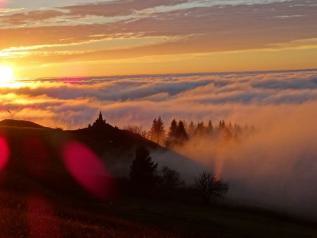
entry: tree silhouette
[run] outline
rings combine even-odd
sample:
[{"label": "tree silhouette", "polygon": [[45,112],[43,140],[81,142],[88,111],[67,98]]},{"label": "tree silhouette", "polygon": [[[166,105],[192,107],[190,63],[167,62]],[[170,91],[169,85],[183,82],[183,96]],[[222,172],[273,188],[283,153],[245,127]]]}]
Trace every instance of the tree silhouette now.
[{"label": "tree silhouette", "polygon": [[226,124],[224,120],[221,120],[220,119],[218,128],[221,129],[225,129],[226,128]]},{"label": "tree silhouette", "polygon": [[170,126],[168,136],[170,138],[176,138],[177,136],[177,123],[175,119],[173,119]]},{"label": "tree silhouette", "polygon": [[173,119],[169,128],[168,136],[166,142],[166,146],[169,147],[175,145],[177,140],[177,126],[178,128],[177,121],[174,119]]},{"label": "tree silhouette", "polygon": [[193,135],[195,131],[195,126],[193,121],[191,121],[187,129],[189,135],[192,136],[193,136]]},{"label": "tree silhouette", "polygon": [[213,121],[209,120],[207,130],[209,135],[211,135],[212,134],[214,129],[213,126],[212,122]]},{"label": "tree silhouette", "polygon": [[124,128],[126,130],[130,132],[141,136],[145,138],[147,138],[147,131],[142,128],[141,126],[128,126]]},{"label": "tree silhouette", "polygon": [[176,145],[180,145],[187,141],[189,138],[189,137],[186,131],[184,122],[182,121],[177,122],[176,120],[173,120],[170,127],[167,140],[166,142],[166,146],[168,147]]},{"label": "tree silhouette", "polygon": [[182,143],[181,144],[187,141],[189,138],[185,128],[184,122],[183,121],[179,121],[176,131],[177,139],[178,143]]},{"label": "tree silhouette", "polygon": [[153,162],[151,157],[150,156],[150,152],[144,147],[138,147],[135,154],[135,159],[134,159],[130,168],[130,179],[133,186],[136,191],[145,194],[153,189],[155,186],[157,182],[157,163]]},{"label": "tree silhouette", "polygon": [[228,185],[223,183],[222,181],[213,176],[209,173],[208,172],[204,172],[196,179],[195,186],[195,187],[200,194],[200,195],[204,204],[209,204],[212,196],[219,197],[223,196],[228,190]]},{"label": "tree silhouette", "polygon": [[165,166],[161,170],[161,185],[163,189],[168,190],[173,190],[179,187],[185,183],[180,179],[180,176],[178,172]]},{"label": "tree silhouette", "polygon": [[228,140],[232,139],[232,133],[231,131],[224,120],[221,120],[219,123],[218,130],[218,134],[220,137],[220,139]]},{"label": "tree silhouette", "polygon": [[152,126],[150,132],[150,136],[152,141],[156,142],[158,144],[162,144],[164,140],[165,132],[164,128],[164,124],[160,116],[157,120],[156,117],[153,121]]},{"label": "tree silhouette", "polygon": [[195,130],[195,135],[201,136],[205,134],[206,132],[206,128],[204,124],[204,122],[199,122],[197,125],[196,129]]},{"label": "tree silhouette", "polygon": [[89,125],[89,129],[90,128],[98,130],[101,130],[105,128],[106,126],[107,128],[107,124],[106,120],[104,120],[103,116],[101,111],[100,110],[99,116],[95,122],[91,125]]}]

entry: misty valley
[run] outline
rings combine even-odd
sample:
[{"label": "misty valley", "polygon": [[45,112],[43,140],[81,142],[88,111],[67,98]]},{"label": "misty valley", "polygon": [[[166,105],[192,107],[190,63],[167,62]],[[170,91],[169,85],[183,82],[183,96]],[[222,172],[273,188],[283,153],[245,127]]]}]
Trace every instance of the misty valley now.
[{"label": "misty valley", "polygon": [[225,238],[317,238],[317,233],[317,15],[317,0],[50,0],[0,0],[0,238]]},{"label": "misty valley", "polygon": [[[23,237],[27,234],[37,237],[174,237],[208,237],[212,236],[231,237],[281,237],[314,237],[316,233],[313,221],[315,217],[313,200],[298,201],[288,204],[279,199],[288,194],[304,192],[304,190],[294,191],[297,185],[281,186],[281,182],[276,179],[293,179],[284,177],[285,170],[275,177],[276,164],[268,170],[266,161],[252,161],[256,158],[242,158],[250,153],[250,146],[259,140],[263,140],[261,130],[251,125],[241,125],[221,120],[217,123],[172,120],[169,125],[159,117],[154,119],[148,131],[139,126],[127,126],[123,129],[111,126],[100,113],[98,118],[86,128],[75,130],[52,129],[29,121],[9,120],[0,121],[1,177],[0,209],[9,215],[1,220],[2,233],[5,237],[16,236],[16,228]],[[259,180],[262,172],[265,179]],[[294,167],[292,173],[298,172]]]}]

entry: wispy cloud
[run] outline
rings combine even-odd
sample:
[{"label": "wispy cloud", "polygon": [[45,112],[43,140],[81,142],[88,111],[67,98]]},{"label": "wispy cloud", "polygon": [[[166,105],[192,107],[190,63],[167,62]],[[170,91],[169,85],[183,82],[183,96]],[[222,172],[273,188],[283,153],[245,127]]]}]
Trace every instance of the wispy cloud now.
[{"label": "wispy cloud", "polygon": [[316,43],[317,33],[315,27],[317,7],[312,0],[279,0],[235,0],[217,1],[197,0],[193,1],[181,0],[168,1],[164,0],[138,1],[127,1],[102,1],[98,2],[84,1],[63,1],[66,6],[59,5],[56,1],[56,7],[42,3],[42,9],[39,1],[31,5],[38,7],[25,8],[28,4],[17,1],[14,6],[20,5],[20,9],[14,10],[6,10],[0,14],[0,35],[6,37],[0,37],[0,54],[7,61],[20,64],[24,62],[49,63],[58,63],[65,60],[73,62],[83,61],[98,61],[109,59],[133,58],[160,55],[193,54],[256,49],[283,48],[287,47],[302,50],[316,47]]}]

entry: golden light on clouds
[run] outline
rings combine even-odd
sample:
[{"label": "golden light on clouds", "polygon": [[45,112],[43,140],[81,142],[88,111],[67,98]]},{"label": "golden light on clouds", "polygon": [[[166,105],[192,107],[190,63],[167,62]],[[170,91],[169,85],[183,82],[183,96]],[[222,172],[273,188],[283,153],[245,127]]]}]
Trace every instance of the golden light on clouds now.
[{"label": "golden light on clouds", "polygon": [[[7,37],[0,37],[0,62],[16,65],[15,70],[19,76],[28,78],[53,77],[151,74],[233,71],[280,70],[317,68],[317,34],[315,24],[317,7],[309,0],[280,1],[276,0],[263,1],[233,0],[234,4],[228,4],[224,1],[208,0],[204,1],[194,0],[184,4],[183,0],[169,1],[160,0],[156,1],[114,1],[95,3],[89,0],[84,0],[86,4],[79,4],[71,0],[51,3],[16,1],[10,1],[5,13],[0,14],[0,34]],[[44,6],[55,6],[55,8],[49,9]]]},{"label": "golden light on clouds", "polygon": [[32,78],[46,77],[48,75],[55,77],[74,76],[85,76],[89,75],[93,76],[116,75],[151,74],[185,73],[198,72],[228,72],[237,71],[278,70],[291,69],[289,70],[315,68],[317,60],[317,48],[311,47],[303,48],[291,47],[283,48],[258,49],[216,52],[197,53],[179,54],[157,55],[138,57],[129,56],[123,59],[103,60],[104,59],[92,60],[82,60],[78,59],[71,61],[65,61],[54,63],[55,62],[38,65],[29,65],[20,69],[22,75]]}]

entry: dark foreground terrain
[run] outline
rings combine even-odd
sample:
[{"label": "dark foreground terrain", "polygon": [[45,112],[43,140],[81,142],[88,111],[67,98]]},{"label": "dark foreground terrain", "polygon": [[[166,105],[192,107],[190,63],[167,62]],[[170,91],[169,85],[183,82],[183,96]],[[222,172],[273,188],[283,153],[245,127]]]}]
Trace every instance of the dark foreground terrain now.
[{"label": "dark foreground terrain", "polygon": [[263,211],[238,208],[232,208],[224,206],[214,206],[204,207],[191,204],[143,199],[129,198],[103,202],[67,198],[62,194],[56,194],[52,197],[45,195],[48,191],[37,190],[36,192],[24,194],[10,191],[2,191],[0,195],[0,218],[1,237],[130,237],[317,237],[317,231],[316,224],[301,221]]},{"label": "dark foreground terrain", "polygon": [[[230,205],[226,202],[222,201],[203,207],[196,199],[186,199],[186,193],[171,197],[163,195],[144,198],[128,195],[121,191],[115,178],[108,178],[102,173],[92,177],[82,172],[94,168],[96,163],[92,165],[82,158],[83,153],[87,158],[95,159],[94,155],[103,162],[103,158],[115,155],[119,158],[123,157],[122,151],[127,150],[132,151],[136,145],[141,144],[156,150],[160,147],[142,138],[124,131],[108,126],[101,130],[85,129],[77,131],[69,131],[55,130],[27,124],[20,123],[16,125],[11,123],[0,126],[0,168],[0,237],[130,237],[263,237],[317,237],[317,227],[315,223],[289,217],[285,215],[262,210]],[[77,146],[77,159],[85,164],[84,169],[65,160],[65,149],[69,143]],[[111,163],[110,159],[105,163]]]}]

